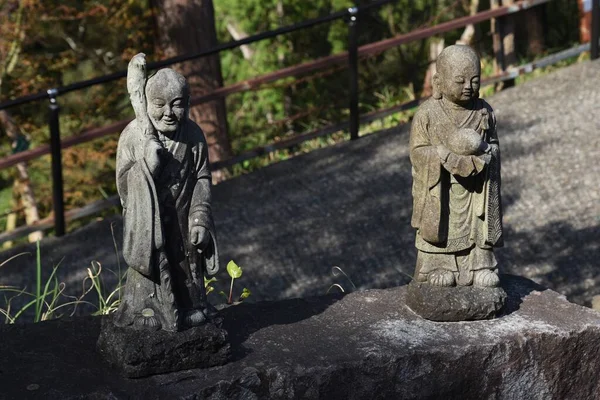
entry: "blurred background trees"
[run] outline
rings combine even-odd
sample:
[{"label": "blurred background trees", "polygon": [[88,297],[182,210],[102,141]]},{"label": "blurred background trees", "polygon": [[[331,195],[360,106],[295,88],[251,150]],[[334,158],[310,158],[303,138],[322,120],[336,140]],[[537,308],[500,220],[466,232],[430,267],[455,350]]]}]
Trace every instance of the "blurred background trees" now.
[{"label": "blurred background trees", "polygon": [[[220,42],[226,42],[369,2],[365,0],[189,0],[0,0],[0,99],[5,100],[125,69],[130,58],[138,52],[145,52],[149,61],[205,50]],[[194,108],[191,115],[203,128],[211,145],[211,160],[216,161],[251,148],[344,120],[348,117],[348,76],[345,67],[339,66],[294,79],[285,79]],[[174,66],[189,79],[194,95],[293,65],[344,51],[347,45],[347,27],[344,21],[337,21],[220,53],[221,55]],[[421,96],[433,49],[442,39],[447,46],[466,36],[483,56],[485,73],[492,73],[492,40],[489,23],[482,23],[467,31],[460,29],[446,35],[401,46],[360,61],[360,110],[367,113]],[[490,0],[400,0],[361,16],[359,44],[366,44],[490,8]],[[114,159],[118,134],[63,150],[66,207],[82,206],[97,198],[114,194]],[[87,128],[97,127],[133,116],[123,80],[60,96],[62,137],[79,134]],[[579,40],[577,2],[556,0],[536,11],[545,22],[544,28],[528,29],[528,23],[516,23],[515,44],[516,57],[520,60],[571,46]],[[27,207],[23,200],[24,187],[33,188],[40,215],[47,216],[51,209],[51,183],[49,177],[49,157],[45,156],[29,163],[25,176],[16,168],[0,171],[0,226],[6,227],[7,210]],[[48,142],[47,103],[37,102],[13,109],[1,115],[0,157]],[[233,170],[235,174],[251,170],[293,153],[327,144],[342,136],[318,140],[247,162]],[[389,117],[378,126],[384,127],[408,120],[410,113]],[[536,45],[532,48],[526,35],[537,37]],[[25,213],[18,212],[19,222],[25,222]],[[14,179],[25,184],[13,186]]]}]

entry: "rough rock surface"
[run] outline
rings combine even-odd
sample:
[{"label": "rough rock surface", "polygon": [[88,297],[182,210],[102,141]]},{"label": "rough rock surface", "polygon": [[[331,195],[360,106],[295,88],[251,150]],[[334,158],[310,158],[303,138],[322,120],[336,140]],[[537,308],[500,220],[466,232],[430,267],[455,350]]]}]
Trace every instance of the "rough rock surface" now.
[{"label": "rough rock surface", "polygon": [[220,367],[184,371],[138,379],[125,379],[103,362],[94,349],[100,330],[100,318],[89,318],[29,325],[0,326],[0,397],[8,399],[44,398],[49,399],[332,399],[595,399],[600,392],[600,313],[567,302],[564,297],[522,278],[502,276],[508,294],[506,315],[498,319],[468,322],[432,322],[419,317],[405,307],[406,287],[355,292],[342,297],[331,296],[237,305],[223,311],[224,327],[228,330],[232,347],[232,362]]},{"label": "rough rock surface", "polygon": [[506,299],[506,292],[501,288],[491,288],[472,286],[441,287],[413,281],[408,285],[406,302],[407,306],[421,317],[434,321],[463,321],[487,319],[495,317],[503,307]]},{"label": "rough rock surface", "polygon": [[97,344],[97,348],[100,353],[111,365],[119,370],[126,377],[137,378],[160,373],[172,372],[195,368],[206,368],[225,364],[230,356],[230,346],[227,340],[227,332],[212,324],[207,324],[180,332],[171,332],[163,330],[153,331],[118,327],[113,324],[109,318],[105,317]]}]

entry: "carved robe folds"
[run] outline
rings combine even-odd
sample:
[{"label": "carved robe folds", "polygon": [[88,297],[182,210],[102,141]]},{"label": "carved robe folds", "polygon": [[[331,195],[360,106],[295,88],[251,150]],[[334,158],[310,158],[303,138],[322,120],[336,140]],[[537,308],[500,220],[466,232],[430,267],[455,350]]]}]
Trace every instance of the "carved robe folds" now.
[{"label": "carved robe folds", "polygon": [[[481,269],[495,269],[497,264],[491,248],[502,246],[502,223],[500,191],[500,154],[496,130],[496,122],[492,109],[484,100],[476,99],[470,111],[441,99],[430,99],[422,105],[413,120],[410,141],[410,156],[412,164],[413,188],[413,203],[412,226],[417,229],[416,244],[418,251],[416,275],[420,273],[427,274],[433,269],[440,268],[455,272],[462,271],[468,272],[462,280],[462,284],[468,284],[473,271]],[[457,155],[447,149],[447,138],[461,128],[472,128],[491,146],[488,165],[482,157]]]},{"label": "carved robe folds", "polygon": [[[199,126],[187,120],[172,138],[159,134],[159,138],[167,151],[163,154],[163,166],[156,178],[151,176],[143,157],[145,136],[135,120],[124,129],[119,141],[117,159],[117,187],[123,207],[124,227],[124,257],[129,267],[122,303],[115,318],[115,324],[122,326],[134,324],[136,318],[154,316],[165,330],[176,331],[181,329],[182,319],[178,311],[201,309],[207,307],[204,288],[204,271],[211,275],[217,272],[219,263],[214,226],[210,210],[210,173],[208,167],[207,146]],[[210,244],[201,254],[190,243],[189,223],[196,220],[212,234]]]}]

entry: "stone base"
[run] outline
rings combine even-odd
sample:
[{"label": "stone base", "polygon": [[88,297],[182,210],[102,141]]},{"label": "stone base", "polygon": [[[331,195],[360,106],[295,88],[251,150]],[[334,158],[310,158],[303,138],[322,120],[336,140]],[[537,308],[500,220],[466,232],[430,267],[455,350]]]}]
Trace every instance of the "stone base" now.
[{"label": "stone base", "polygon": [[426,319],[434,321],[464,321],[490,319],[495,317],[503,307],[507,297],[506,292],[500,287],[492,288],[469,286],[441,287],[413,281],[408,285],[406,305],[417,314]]},{"label": "stone base", "polygon": [[226,331],[210,323],[178,332],[140,330],[129,327],[124,328],[115,326],[110,319],[104,319],[97,343],[97,350],[111,365],[119,370],[123,376],[130,378],[137,378],[152,375],[196,368],[206,368],[226,364],[230,355],[230,345],[227,339]]},{"label": "stone base", "polygon": [[0,324],[0,399],[72,399],[217,399],[238,400],[261,399],[337,399],[370,400],[374,399],[451,400],[512,399],[542,400],[551,399],[598,399],[600,391],[600,313],[568,302],[565,297],[523,278],[503,275],[501,281],[508,298],[501,318],[455,323],[433,322],[420,317],[406,307],[407,286],[382,290],[369,290],[311,298],[239,304],[225,309],[221,312],[232,350],[231,362],[219,367],[189,370],[137,379],[126,379],[105,362],[95,348],[104,317],[90,317],[30,324]]}]

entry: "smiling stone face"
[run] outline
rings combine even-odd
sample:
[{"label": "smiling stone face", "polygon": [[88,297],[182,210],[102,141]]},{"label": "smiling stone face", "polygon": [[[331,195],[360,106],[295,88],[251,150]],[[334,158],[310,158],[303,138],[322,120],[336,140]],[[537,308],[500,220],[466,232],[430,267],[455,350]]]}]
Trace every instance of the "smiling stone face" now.
[{"label": "smiling stone face", "polygon": [[157,131],[168,136],[172,135],[176,131],[187,116],[189,100],[189,90],[185,78],[181,75],[171,69],[162,69],[149,79],[146,87],[147,107],[148,115],[153,125]]}]

